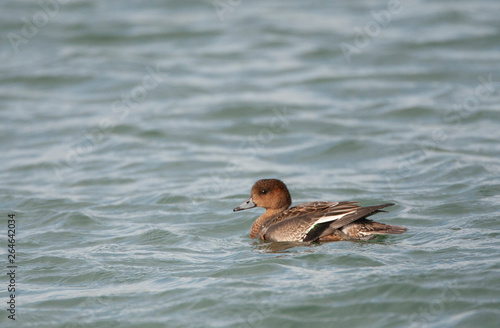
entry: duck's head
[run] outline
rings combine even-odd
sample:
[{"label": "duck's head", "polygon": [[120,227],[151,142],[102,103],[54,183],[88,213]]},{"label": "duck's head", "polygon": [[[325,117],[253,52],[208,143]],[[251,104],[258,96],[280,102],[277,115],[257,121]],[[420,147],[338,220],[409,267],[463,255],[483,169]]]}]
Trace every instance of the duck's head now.
[{"label": "duck's head", "polygon": [[239,206],[233,209],[233,211],[238,211],[248,209],[255,207],[262,207],[266,209],[277,210],[283,211],[291,205],[291,196],[285,184],[281,180],[275,179],[264,179],[256,181],[251,190],[251,197],[245,202]]}]

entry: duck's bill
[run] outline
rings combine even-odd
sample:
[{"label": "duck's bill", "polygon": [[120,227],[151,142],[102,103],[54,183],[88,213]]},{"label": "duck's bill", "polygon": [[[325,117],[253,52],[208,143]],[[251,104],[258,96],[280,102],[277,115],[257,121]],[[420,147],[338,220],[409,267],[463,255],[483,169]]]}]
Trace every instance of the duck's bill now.
[{"label": "duck's bill", "polygon": [[250,198],[242,204],[237,207],[233,209],[234,212],[248,209],[258,206],[253,202],[252,198]]}]

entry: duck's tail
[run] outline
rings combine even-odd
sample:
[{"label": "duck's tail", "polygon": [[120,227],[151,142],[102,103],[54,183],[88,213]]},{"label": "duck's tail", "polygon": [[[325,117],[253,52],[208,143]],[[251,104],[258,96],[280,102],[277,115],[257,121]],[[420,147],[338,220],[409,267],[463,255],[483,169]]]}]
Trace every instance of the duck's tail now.
[{"label": "duck's tail", "polygon": [[352,238],[364,239],[369,238],[375,235],[384,235],[401,234],[408,230],[404,227],[393,225],[389,225],[381,223],[376,222],[372,220],[364,219],[360,219],[346,226],[341,229],[343,233]]}]

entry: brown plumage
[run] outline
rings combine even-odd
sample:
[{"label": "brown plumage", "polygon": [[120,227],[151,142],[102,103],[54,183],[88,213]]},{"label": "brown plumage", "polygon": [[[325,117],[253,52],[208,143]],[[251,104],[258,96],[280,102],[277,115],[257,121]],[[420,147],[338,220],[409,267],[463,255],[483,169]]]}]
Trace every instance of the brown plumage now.
[{"label": "brown plumage", "polygon": [[380,212],[382,208],[394,205],[390,203],[375,206],[363,207],[359,206],[357,202],[312,202],[304,203],[291,207],[291,196],[286,186],[282,181],[275,179],[264,179],[256,182],[251,191],[251,198],[241,205],[235,208],[234,211],[244,210],[255,207],[262,207],[266,209],[265,213],[256,220],[252,226],[250,233],[250,238],[259,238],[271,241],[297,241],[301,242],[316,241],[365,240],[373,238],[375,235],[400,234],[406,231],[404,227],[382,224],[365,218]]}]

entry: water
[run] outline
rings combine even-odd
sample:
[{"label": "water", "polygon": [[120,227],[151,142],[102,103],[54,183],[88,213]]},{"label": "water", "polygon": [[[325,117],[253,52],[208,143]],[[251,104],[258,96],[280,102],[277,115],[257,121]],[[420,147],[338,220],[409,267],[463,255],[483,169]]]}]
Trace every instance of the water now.
[{"label": "water", "polygon": [[[211,1],[157,1],[137,2],[80,0],[55,2],[11,1],[0,4],[1,51],[0,56],[1,237],[2,272],[7,272],[7,214],[16,214],[16,322],[7,317],[8,275],[2,277],[1,327],[388,327],[498,327],[500,323],[500,143],[500,74],[499,1],[401,1],[399,8],[386,0],[337,3],[330,1],[224,1],[216,9]],[[378,221],[408,227],[407,233],[366,242],[342,242],[298,247],[261,243],[248,238],[249,228],[262,209],[233,213],[232,209],[247,198],[254,180],[277,177],[287,182],[295,203],[316,200],[356,200],[365,205],[394,202],[388,213],[377,214]]]}]

